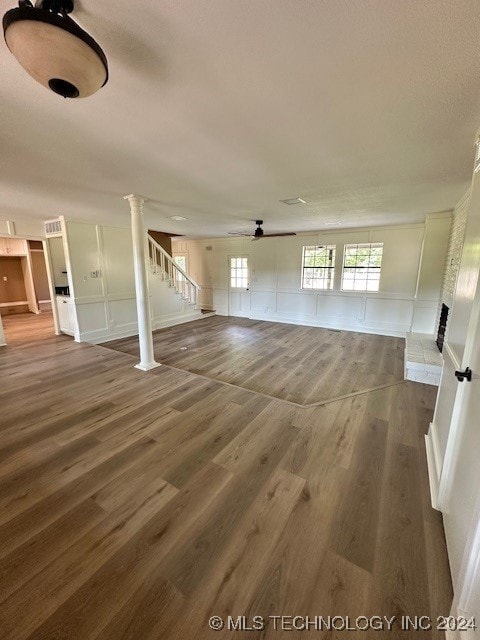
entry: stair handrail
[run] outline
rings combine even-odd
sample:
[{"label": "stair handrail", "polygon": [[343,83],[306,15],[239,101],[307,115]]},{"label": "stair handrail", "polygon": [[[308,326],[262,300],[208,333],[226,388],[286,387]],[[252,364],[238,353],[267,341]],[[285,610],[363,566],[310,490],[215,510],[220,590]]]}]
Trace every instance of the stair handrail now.
[{"label": "stair handrail", "polygon": [[[196,304],[198,297],[198,293],[201,288],[199,284],[177,264],[171,255],[148,234],[147,233],[148,241],[152,248],[158,252],[163,258],[159,264],[154,256],[154,252],[149,252],[150,259],[153,260],[155,265],[160,267],[172,280],[177,290],[185,294],[185,288],[193,288],[193,295],[188,296],[191,302]],[[178,273],[180,273],[183,279],[176,278]]]}]

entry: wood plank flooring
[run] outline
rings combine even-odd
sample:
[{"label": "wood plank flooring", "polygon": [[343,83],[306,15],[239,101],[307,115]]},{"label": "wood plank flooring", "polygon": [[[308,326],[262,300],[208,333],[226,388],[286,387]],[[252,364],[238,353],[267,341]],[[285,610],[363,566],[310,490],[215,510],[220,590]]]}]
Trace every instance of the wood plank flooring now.
[{"label": "wood plank flooring", "polygon": [[[270,615],[308,616],[448,615],[451,589],[441,516],[430,507],[423,437],[431,418],[436,388],[408,382],[307,409],[164,365],[146,374],[133,368],[133,357],[104,347],[73,343],[72,338],[50,336],[34,341],[30,330],[25,340],[0,348],[0,634],[1,640],[208,640],[216,638],[334,638],[383,637],[395,639],[442,638],[441,632],[404,632],[395,624],[391,632],[319,631],[282,631],[275,628]],[[208,620],[211,615],[231,616],[265,616],[266,629],[246,632],[209,630]]]},{"label": "wood plank flooring", "polygon": [[39,315],[30,313],[16,314],[2,316],[2,322],[4,330],[5,338],[8,344],[12,344],[20,342],[23,344],[28,341],[36,341],[44,338],[51,337],[54,333],[53,317],[51,310],[43,310]]},{"label": "wood plank flooring", "polygon": [[[154,332],[154,348],[157,361],[184,370],[302,405],[306,405],[403,380],[405,340],[399,338],[259,321],[241,318],[215,316]],[[138,356],[138,340],[134,337],[106,343],[107,347]]]}]

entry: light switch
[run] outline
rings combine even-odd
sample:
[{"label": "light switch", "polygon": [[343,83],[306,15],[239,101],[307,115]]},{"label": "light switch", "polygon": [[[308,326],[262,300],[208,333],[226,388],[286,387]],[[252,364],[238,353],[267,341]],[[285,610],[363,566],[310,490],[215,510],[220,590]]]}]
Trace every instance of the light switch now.
[{"label": "light switch", "polygon": [[7,282],[8,279],[7,276],[3,276],[3,281],[6,282]]}]

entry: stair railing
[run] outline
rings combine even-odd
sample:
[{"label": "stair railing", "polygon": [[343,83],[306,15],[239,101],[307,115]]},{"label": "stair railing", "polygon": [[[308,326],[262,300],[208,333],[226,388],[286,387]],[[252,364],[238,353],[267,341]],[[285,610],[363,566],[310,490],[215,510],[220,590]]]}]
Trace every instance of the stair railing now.
[{"label": "stair railing", "polygon": [[180,294],[183,299],[196,306],[198,301],[198,294],[200,287],[174,260],[151,236],[147,234],[150,263],[154,273],[158,274],[165,280],[167,280],[170,286],[175,288],[176,292]]}]

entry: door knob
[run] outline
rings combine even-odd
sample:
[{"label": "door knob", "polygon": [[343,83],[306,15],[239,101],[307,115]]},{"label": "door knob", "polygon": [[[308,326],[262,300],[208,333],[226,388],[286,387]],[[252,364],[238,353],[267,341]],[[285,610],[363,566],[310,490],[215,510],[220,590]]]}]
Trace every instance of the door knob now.
[{"label": "door knob", "polygon": [[469,383],[472,379],[472,373],[471,369],[468,367],[463,371],[455,371],[455,375],[457,379],[459,382],[463,382],[465,378]]}]

